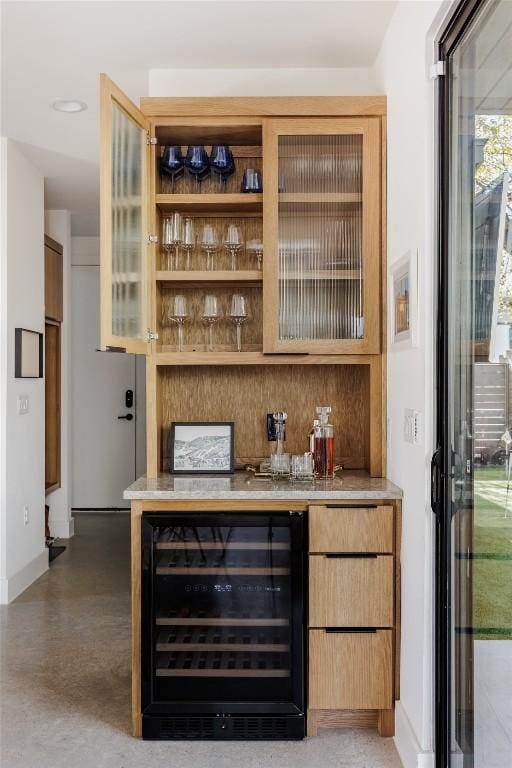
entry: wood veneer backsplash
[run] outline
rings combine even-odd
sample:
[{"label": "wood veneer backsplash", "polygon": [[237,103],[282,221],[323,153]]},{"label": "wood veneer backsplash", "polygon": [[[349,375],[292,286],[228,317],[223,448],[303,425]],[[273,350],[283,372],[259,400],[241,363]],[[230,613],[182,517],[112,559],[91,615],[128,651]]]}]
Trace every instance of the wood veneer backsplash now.
[{"label": "wood veneer backsplash", "polygon": [[169,434],[171,421],[235,421],[235,457],[238,465],[269,456],[271,446],[266,439],[266,414],[275,410],[285,410],[288,414],[286,448],[289,453],[300,453],[307,450],[307,438],[315,413],[315,405],[329,404],[332,408],[332,422],[335,428],[336,461],[348,468],[369,468],[369,367],[365,365],[273,365],[269,366],[205,366],[159,367],[158,392],[162,469],[169,470]]}]

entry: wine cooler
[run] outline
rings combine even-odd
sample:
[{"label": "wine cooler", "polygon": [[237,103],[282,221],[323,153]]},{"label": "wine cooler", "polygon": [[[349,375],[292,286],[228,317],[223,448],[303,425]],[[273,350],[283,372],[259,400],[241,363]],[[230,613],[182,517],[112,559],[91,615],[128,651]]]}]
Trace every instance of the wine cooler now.
[{"label": "wine cooler", "polygon": [[305,734],[304,697],[304,545],[304,518],[299,512],[202,513],[143,514],[142,526],[142,737],[149,739],[301,739]]}]

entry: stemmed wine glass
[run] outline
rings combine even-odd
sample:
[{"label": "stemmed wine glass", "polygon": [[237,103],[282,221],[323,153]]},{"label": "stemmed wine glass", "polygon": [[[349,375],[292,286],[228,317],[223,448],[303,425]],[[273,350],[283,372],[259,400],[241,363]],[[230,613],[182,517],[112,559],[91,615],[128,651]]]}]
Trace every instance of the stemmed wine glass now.
[{"label": "stemmed wine glass", "polygon": [[173,194],[175,180],[181,176],[184,170],[185,162],[181,150],[181,146],[174,145],[165,147],[162,155],[160,159],[160,167],[161,173],[171,176],[171,191]]},{"label": "stemmed wine glass", "polygon": [[192,218],[186,218],[184,222],[183,231],[182,249],[186,252],[186,270],[190,270],[190,256],[195,247],[195,243],[196,241],[194,224]]},{"label": "stemmed wine glass", "polygon": [[190,145],[188,148],[185,160],[185,165],[189,173],[195,177],[196,192],[200,192],[201,181],[205,179],[209,175],[210,171],[209,161],[207,153],[203,145]]},{"label": "stemmed wine glass", "polygon": [[177,324],[178,328],[178,348],[179,352],[183,352],[183,339],[184,331],[183,327],[185,322],[189,319],[189,314],[187,304],[187,298],[183,295],[176,295],[174,298],[173,305],[169,308],[168,317],[169,319]]},{"label": "stemmed wine glass", "polygon": [[241,326],[248,316],[246,300],[244,296],[239,294],[233,294],[232,296],[229,314],[230,319],[236,325],[236,333],[237,351],[241,353]]},{"label": "stemmed wine glass", "polygon": [[232,152],[228,145],[213,145],[210,155],[210,165],[212,169],[219,177],[220,190],[225,189],[227,178],[235,172],[235,165]]},{"label": "stemmed wine glass", "polygon": [[202,319],[208,326],[208,351],[213,351],[213,326],[221,318],[221,311],[219,307],[217,297],[213,295],[206,295],[204,298],[204,302],[202,315]]},{"label": "stemmed wine glass", "polygon": [[263,245],[260,240],[251,240],[246,243],[246,248],[248,252],[252,253],[256,256],[257,260],[257,264],[258,270],[262,270]]},{"label": "stemmed wine glass", "polygon": [[219,245],[217,230],[212,224],[205,224],[202,229],[201,242],[201,248],[206,252],[207,258],[207,270],[213,270],[213,255],[217,252]]},{"label": "stemmed wine glass", "polygon": [[[175,212],[169,217],[164,218],[163,222],[162,243],[168,255],[168,270],[178,269],[179,251],[179,246],[183,240],[183,233],[182,218],[180,212]],[[173,246],[175,250],[175,267],[173,267],[173,260],[171,250]]]},{"label": "stemmed wine glass", "polygon": [[224,246],[231,256],[231,270],[237,270],[237,255],[242,249],[244,243],[241,228],[238,226],[233,224],[229,224],[224,239]]}]

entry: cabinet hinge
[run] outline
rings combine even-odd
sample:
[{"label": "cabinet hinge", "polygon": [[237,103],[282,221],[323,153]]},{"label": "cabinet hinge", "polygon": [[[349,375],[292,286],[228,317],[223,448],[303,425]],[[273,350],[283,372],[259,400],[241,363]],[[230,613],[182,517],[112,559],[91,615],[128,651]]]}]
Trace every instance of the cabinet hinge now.
[{"label": "cabinet hinge", "polygon": [[148,238],[147,239],[148,243],[158,243],[158,235],[150,234],[148,234]]},{"label": "cabinet hinge", "polygon": [[148,343],[152,341],[155,341],[159,339],[159,333],[152,331],[149,327],[146,332],[146,340]]},{"label": "cabinet hinge", "polygon": [[445,71],[445,62],[442,60],[438,60],[430,66],[430,79],[436,79],[440,76],[444,76],[446,72]]},{"label": "cabinet hinge", "polygon": [[148,132],[146,139],[147,146],[148,145],[158,145],[158,138],[156,137],[152,137]]}]

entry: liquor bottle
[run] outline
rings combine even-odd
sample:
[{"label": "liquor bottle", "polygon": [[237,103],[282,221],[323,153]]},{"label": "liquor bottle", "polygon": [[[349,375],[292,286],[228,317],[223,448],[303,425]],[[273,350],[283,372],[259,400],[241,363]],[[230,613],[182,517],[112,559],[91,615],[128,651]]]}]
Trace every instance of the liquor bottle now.
[{"label": "liquor bottle", "polygon": [[321,479],[328,479],[334,477],[334,428],[329,422],[330,406],[319,406],[315,408],[318,415],[318,423],[314,428],[314,465],[315,477]]}]

